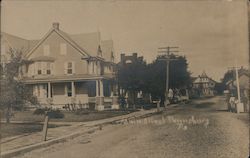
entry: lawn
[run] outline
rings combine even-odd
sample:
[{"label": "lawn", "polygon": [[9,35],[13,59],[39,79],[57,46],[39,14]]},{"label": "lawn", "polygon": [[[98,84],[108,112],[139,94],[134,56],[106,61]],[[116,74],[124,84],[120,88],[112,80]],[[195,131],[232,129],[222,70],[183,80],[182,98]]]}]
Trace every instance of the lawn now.
[{"label": "lawn", "polygon": [[[84,111],[79,113],[73,112],[62,111],[63,115],[64,113],[64,118],[58,119],[50,119],[50,121],[61,122],[83,122],[97,120],[113,117],[128,114],[134,111],[128,111],[116,110],[114,111]],[[18,111],[14,112],[14,117],[11,118],[11,121],[19,121],[38,122],[43,122],[44,120],[44,116],[42,115],[35,115],[34,116],[33,111]]]},{"label": "lawn", "polygon": [[[1,126],[1,136],[2,138],[14,136],[19,135],[28,134],[42,131],[44,118],[44,115],[35,115],[34,116],[33,111],[16,111],[11,119],[12,122],[10,124],[2,123]],[[134,111],[127,111],[117,110],[115,111],[84,111],[79,113],[62,111],[63,115],[64,113],[64,118],[58,119],[50,119],[50,122],[83,122],[97,120],[113,117],[127,114],[132,112]],[[60,126],[64,126],[67,124],[57,125],[49,124],[49,128],[55,128]],[[3,116],[2,114],[2,119],[4,119]],[[21,121],[19,122],[16,121]]]},{"label": "lawn", "polygon": [[[1,138],[10,137],[18,135],[29,134],[36,132],[41,132],[43,128],[43,124],[41,123],[12,123],[8,124],[4,123],[1,123]],[[67,126],[65,125],[56,125],[50,124],[49,123],[48,128],[55,128],[61,126]]]}]

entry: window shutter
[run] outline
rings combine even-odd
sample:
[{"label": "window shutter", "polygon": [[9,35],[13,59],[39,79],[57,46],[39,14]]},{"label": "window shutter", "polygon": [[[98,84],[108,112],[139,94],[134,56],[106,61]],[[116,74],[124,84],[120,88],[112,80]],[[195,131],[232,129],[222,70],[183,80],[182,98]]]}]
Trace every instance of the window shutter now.
[{"label": "window shutter", "polygon": [[67,70],[68,62],[65,62],[64,65],[64,74],[67,74]]},{"label": "window shutter", "polygon": [[51,63],[50,66],[50,70],[52,75],[54,72],[54,63]]},{"label": "window shutter", "polygon": [[75,74],[75,63],[76,62],[72,61],[72,74]]}]

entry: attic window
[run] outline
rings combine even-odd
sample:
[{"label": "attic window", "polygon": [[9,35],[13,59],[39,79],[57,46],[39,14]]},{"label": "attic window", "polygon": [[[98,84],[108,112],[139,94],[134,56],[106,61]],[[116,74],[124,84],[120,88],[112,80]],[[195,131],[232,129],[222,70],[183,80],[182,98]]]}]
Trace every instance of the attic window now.
[{"label": "attic window", "polygon": [[50,54],[50,46],[48,45],[44,45],[44,55],[47,56]]},{"label": "attic window", "polygon": [[60,54],[62,55],[66,55],[67,53],[67,45],[65,43],[61,43],[60,46]]}]

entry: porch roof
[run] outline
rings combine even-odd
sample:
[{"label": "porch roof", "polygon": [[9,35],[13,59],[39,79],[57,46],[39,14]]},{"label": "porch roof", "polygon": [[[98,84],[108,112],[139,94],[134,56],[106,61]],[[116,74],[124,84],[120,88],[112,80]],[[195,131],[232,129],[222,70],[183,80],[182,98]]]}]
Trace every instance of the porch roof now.
[{"label": "porch roof", "polygon": [[55,76],[52,75],[48,76],[42,76],[32,77],[28,77],[21,79],[21,82],[28,84],[43,83],[51,82],[52,83],[64,82],[77,81],[87,81],[103,79],[111,79],[111,77],[105,75],[105,76],[90,75],[84,74],[80,74],[82,75],[71,75]]}]

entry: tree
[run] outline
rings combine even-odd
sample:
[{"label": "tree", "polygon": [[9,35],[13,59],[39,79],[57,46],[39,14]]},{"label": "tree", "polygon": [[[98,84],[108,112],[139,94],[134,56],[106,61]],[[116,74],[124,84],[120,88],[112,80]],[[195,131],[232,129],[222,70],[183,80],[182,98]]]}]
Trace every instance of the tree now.
[{"label": "tree", "polygon": [[[161,59],[165,58],[164,56],[160,56],[152,63],[148,65],[146,81],[146,91],[151,94],[153,98],[164,100],[165,98],[166,76],[166,61]],[[191,82],[190,72],[188,70],[188,64],[186,59],[185,56],[176,56],[172,54],[171,56],[170,54],[170,59],[175,59],[170,62],[169,67],[169,88],[187,88],[190,86]]]},{"label": "tree", "polygon": [[142,90],[145,85],[144,76],[146,68],[146,62],[142,61],[144,60],[136,59],[134,62],[122,64],[118,65],[118,83],[120,87],[121,88],[125,90],[125,95],[128,91],[133,96],[132,103],[135,109],[136,96],[137,92],[141,90]]},{"label": "tree", "polygon": [[12,49],[10,49],[9,52],[10,58],[9,62],[4,65],[6,66],[2,66],[1,79],[1,89],[0,102],[0,106],[1,110],[5,111],[6,122],[9,123],[12,115],[11,114],[12,109],[19,110],[21,110],[28,102],[32,104],[37,104],[37,98],[32,95],[32,93],[28,87],[19,80],[19,75],[20,75],[19,71],[22,65],[24,64],[25,60],[22,59],[22,53],[23,52]]}]

